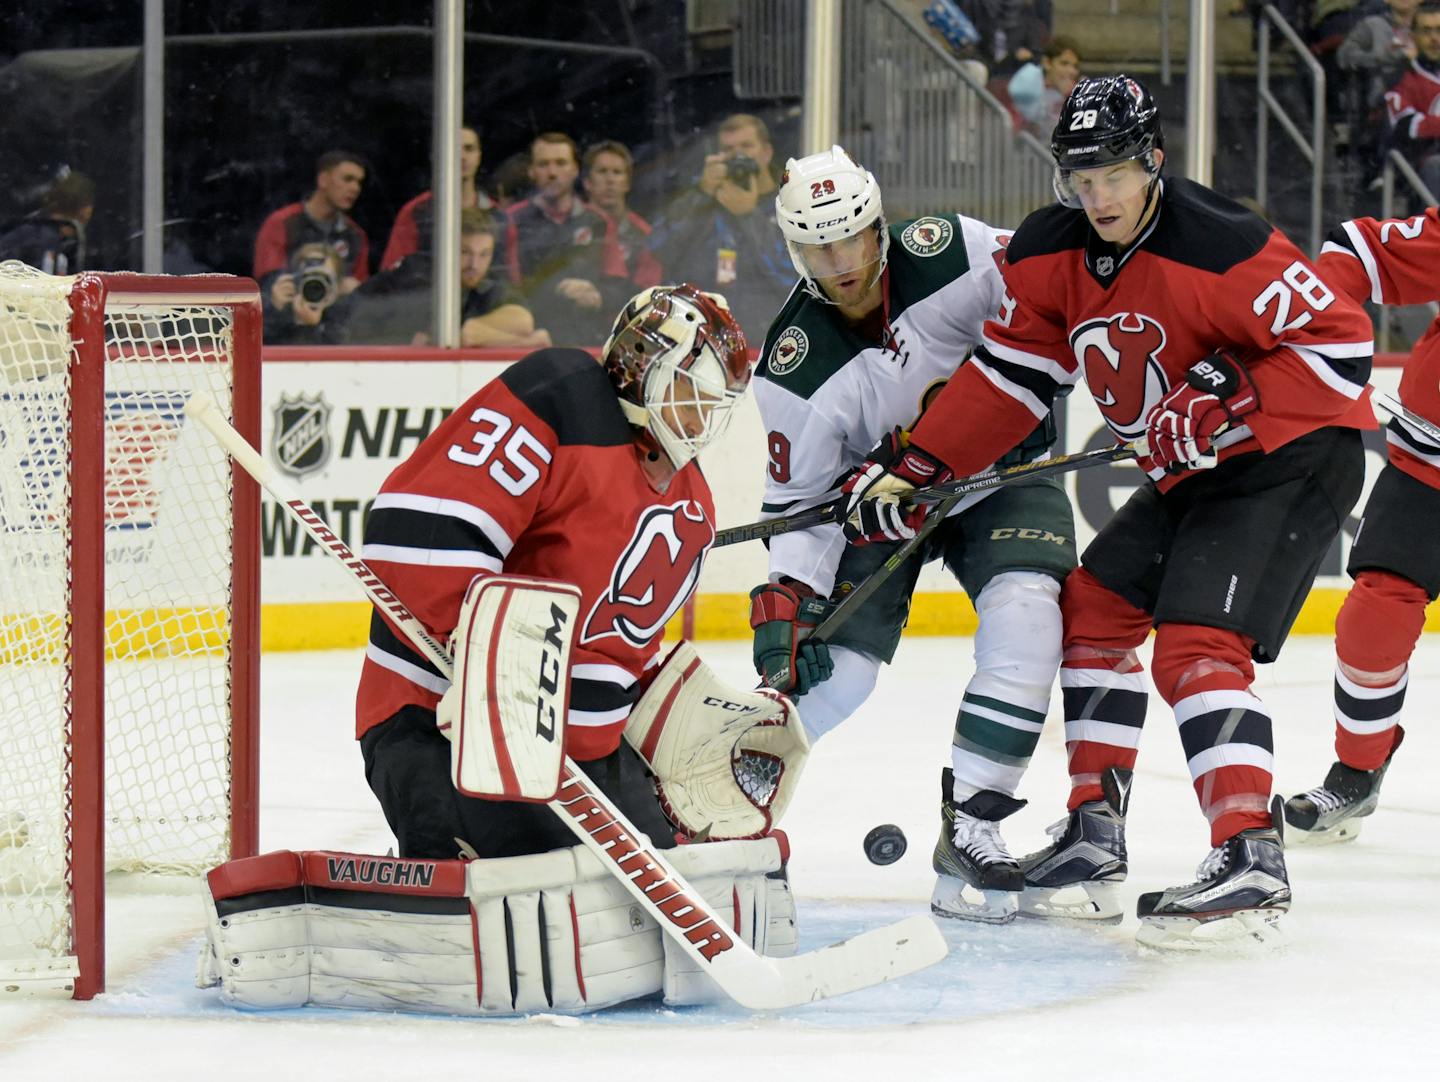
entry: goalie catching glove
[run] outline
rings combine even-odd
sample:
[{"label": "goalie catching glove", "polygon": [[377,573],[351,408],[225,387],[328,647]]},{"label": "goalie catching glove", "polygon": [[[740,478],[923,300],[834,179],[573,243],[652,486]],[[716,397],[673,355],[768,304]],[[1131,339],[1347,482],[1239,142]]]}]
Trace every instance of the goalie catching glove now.
[{"label": "goalie catching glove", "polygon": [[941,484],[953,478],[953,472],[935,457],[917,447],[907,445],[905,434],[898,426],[878,443],[867,459],[843,484],[842,493],[848,497],[844,535],[853,544],[903,541],[914,537],[930,509],[926,503],[903,507],[901,502],[912,489]]},{"label": "goalie catching glove", "polygon": [[632,710],[624,736],[654,772],[657,794],[668,817],[693,838],[714,840],[757,837],[767,833],[782,816],[794,792],[809,749],[808,738],[793,705],[783,696],[769,690],[743,691],[728,687],[702,662],[691,643],[682,641],[674,648]]},{"label": "goalie catching glove", "polygon": [[1152,410],[1147,419],[1147,436],[1152,462],[1171,473],[1215,467],[1219,459],[1212,449],[1215,438],[1259,408],[1259,394],[1243,365],[1229,352],[1219,351],[1193,364],[1186,372],[1184,381],[1171,389]]}]

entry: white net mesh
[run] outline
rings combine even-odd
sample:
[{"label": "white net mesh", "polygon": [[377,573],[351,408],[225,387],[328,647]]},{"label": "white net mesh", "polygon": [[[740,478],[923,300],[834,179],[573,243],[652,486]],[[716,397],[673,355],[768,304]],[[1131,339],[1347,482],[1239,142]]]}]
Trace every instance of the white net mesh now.
[{"label": "white net mesh", "polygon": [[[106,868],[194,873],[225,859],[229,851],[230,766],[232,498],[230,465],[222,450],[182,414],[187,396],[203,388],[228,412],[233,380],[233,317],[230,307],[154,301],[106,304],[103,352],[92,343],[71,343],[68,296],[74,280],[50,278],[13,263],[0,265],[0,720],[5,752],[0,757],[0,967],[65,956],[72,950],[69,920],[70,725],[68,653],[69,542],[75,531],[103,529],[105,550]],[[104,523],[68,522],[72,426],[68,359],[75,348],[105,364]],[[75,590],[98,589],[100,584],[76,582]]]}]

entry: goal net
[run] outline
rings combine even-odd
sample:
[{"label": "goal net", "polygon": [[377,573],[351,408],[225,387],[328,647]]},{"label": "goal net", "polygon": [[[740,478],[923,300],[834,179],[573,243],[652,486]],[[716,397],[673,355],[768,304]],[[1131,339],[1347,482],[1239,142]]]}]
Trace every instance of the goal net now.
[{"label": "goal net", "polygon": [[193,873],[255,849],[255,740],[258,556],[255,489],[233,471],[224,451],[182,413],[189,395],[204,390],[252,440],[258,427],[259,307],[254,284],[239,278],[93,275],[57,279],[13,262],[0,264],[0,734],[0,992],[62,987],[85,999],[104,988],[104,871]]}]

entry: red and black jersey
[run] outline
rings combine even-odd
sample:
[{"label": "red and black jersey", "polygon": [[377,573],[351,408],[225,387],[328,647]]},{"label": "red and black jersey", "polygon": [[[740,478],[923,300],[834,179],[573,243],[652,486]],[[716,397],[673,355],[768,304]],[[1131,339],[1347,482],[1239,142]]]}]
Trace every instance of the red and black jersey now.
[{"label": "red and black jersey", "polygon": [[[714,507],[708,484],[693,461],[680,471],[661,494],[650,485],[641,462],[641,452],[606,373],[589,354],[577,350],[547,349],[532,353],[475,394],[387,477],[366,524],[362,557],[437,639],[450,636],[466,588],[477,574],[510,573],[575,584],[582,596],[573,660],[566,751],[581,761],[602,757],[617,747],[643,672],[656,661],[665,623],[692,594],[714,535]],[[357,736],[411,704],[434,710],[448,682],[376,609],[357,701]]]},{"label": "red and black jersey", "polygon": [[[1283,235],[1238,204],[1188,180],[1163,181],[1157,211],[1138,241],[1123,252],[1098,237],[1081,211],[1055,204],[1027,216],[1003,255],[1006,295],[998,317],[985,324],[982,344],[921,419],[912,439],[963,475],[983,470],[1024,436],[1050,411],[1057,393],[1083,379],[1112,432],[1122,442],[1145,435],[1147,415],[1194,363],[1219,349],[1231,350],[1247,367],[1260,395],[1260,408],[1215,442],[1221,458],[1259,449],[1269,451],[1326,424],[1373,429],[1375,421],[1364,394],[1374,348],[1369,318],[1355,302],[1330,290],[1312,265]],[[1166,475],[1141,462],[1163,490],[1187,475]]]},{"label": "red and black jersey", "polygon": [[[1431,206],[1424,214],[1407,219],[1381,220],[1364,218],[1348,221],[1332,232],[1323,247],[1319,263],[1326,282],[1360,302],[1368,300],[1378,304],[1412,305],[1440,300],[1440,211]],[[1399,397],[1407,407],[1431,421],[1440,421],[1440,319],[1435,320],[1414,345],[1401,380]],[[1387,428],[1387,453],[1393,465],[1426,484],[1440,489],[1440,445],[1396,417]]]},{"label": "red and black jersey", "polygon": [[1385,103],[1392,130],[1406,141],[1432,140],[1440,139],[1440,74],[1425,67],[1417,60],[1412,60],[1409,69],[1385,94]]},{"label": "red and black jersey", "polygon": [[[409,256],[417,252],[430,250],[434,218],[433,193],[427,189],[403,205],[397,213],[381,261],[381,270],[392,269]],[[491,210],[494,204],[487,194],[477,190],[475,208],[483,210]]]},{"label": "red and black jersey", "polygon": [[362,228],[347,214],[339,212],[327,223],[318,222],[305,212],[303,204],[297,202],[276,210],[266,218],[256,238],[253,273],[257,280],[289,268],[292,256],[298,248],[309,243],[321,243],[334,251],[339,258],[345,275],[364,282],[369,276],[369,258],[368,237]]}]

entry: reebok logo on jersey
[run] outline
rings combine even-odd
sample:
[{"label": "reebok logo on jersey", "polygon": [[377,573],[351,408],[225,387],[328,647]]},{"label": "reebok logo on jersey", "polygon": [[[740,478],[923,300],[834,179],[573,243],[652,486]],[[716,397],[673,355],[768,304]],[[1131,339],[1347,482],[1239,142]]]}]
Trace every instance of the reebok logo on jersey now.
[{"label": "reebok logo on jersey", "polygon": [[1143,435],[1146,429],[1145,419],[1150,409],[1169,388],[1158,357],[1166,342],[1165,331],[1156,320],[1144,314],[1124,312],[1082,323],[1071,332],[1070,341],[1072,350],[1083,370],[1086,382],[1110,429],[1127,441]]},{"label": "reebok logo on jersey", "polygon": [[693,591],[699,577],[702,561],[714,538],[714,527],[706,518],[703,508],[693,500],[684,500],[671,505],[650,507],[640,517],[631,539],[615,564],[607,589],[588,614],[579,642],[590,643],[613,635],[640,649],[648,645]]},{"label": "reebok logo on jersey", "polygon": [[930,257],[944,250],[950,243],[954,235],[954,227],[950,221],[936,217],[922,217],[909,224],[901,233],[901,243],[908,250],[919,257]]},{"label": "reebok logo on jersey", "polygon": [[792,325],[785,329],[772,349],[768,364],[771,374],[781,376],[789,373],[799,366],[808,353],[809,342],[806,333],[798,327]]}]

